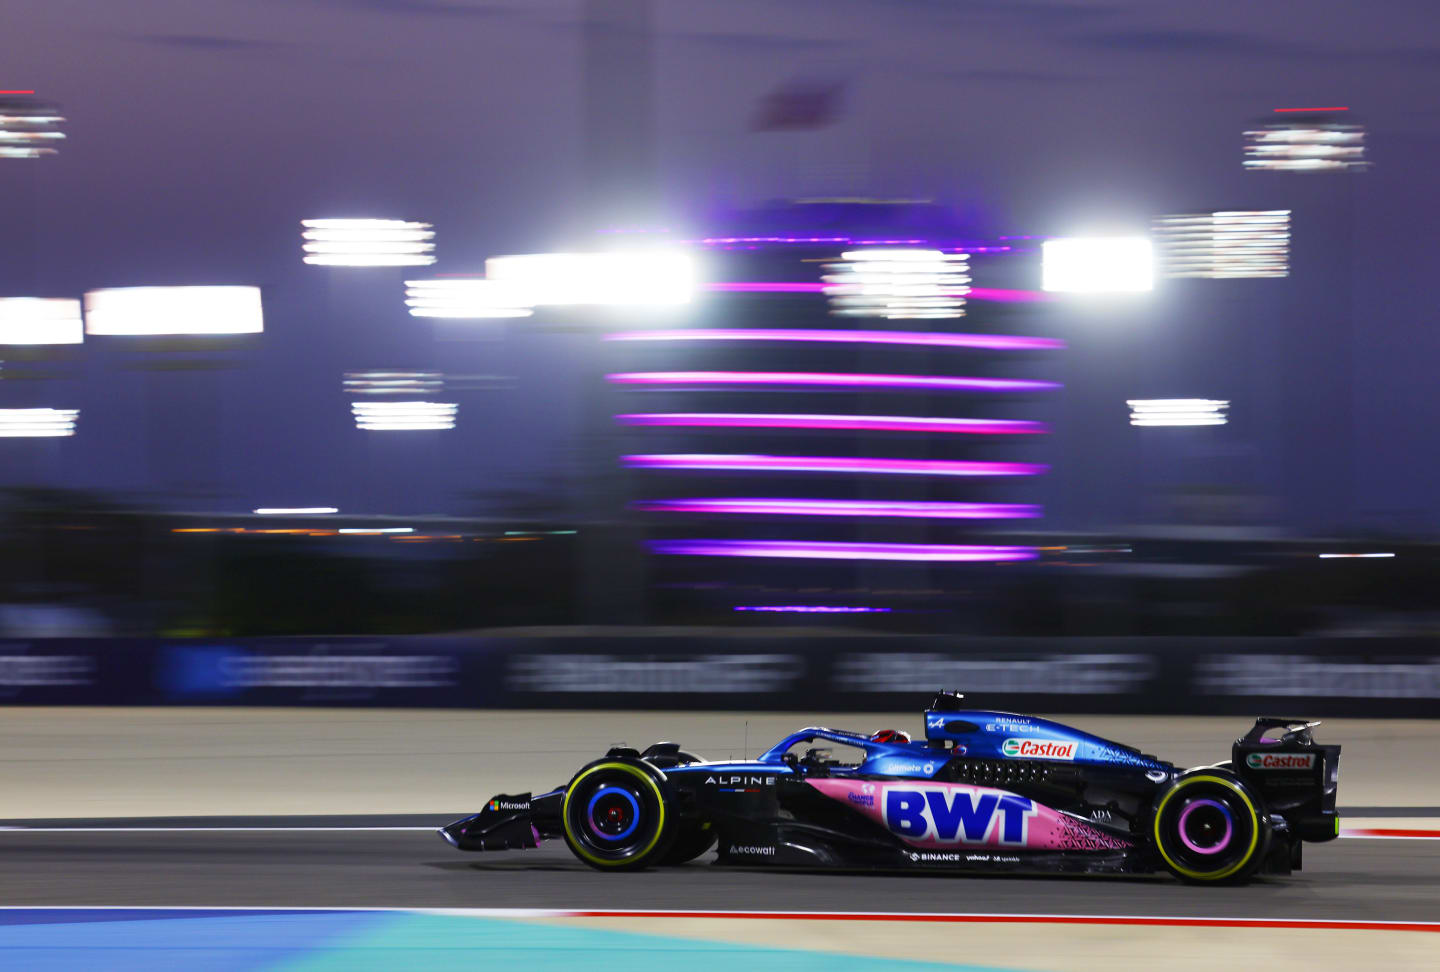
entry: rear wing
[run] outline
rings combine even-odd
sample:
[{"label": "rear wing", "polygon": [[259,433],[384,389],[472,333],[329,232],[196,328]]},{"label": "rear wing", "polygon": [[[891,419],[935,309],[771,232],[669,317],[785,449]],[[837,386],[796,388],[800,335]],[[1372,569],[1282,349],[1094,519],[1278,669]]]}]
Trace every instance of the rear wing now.
[{"label": "rear wing", "polygon": [[1278,717],[1259,717],[1249,732],[1235,741],[1232,751],[1232,769],[1261,797],[1270,810],[1283,816],[1294,831],[1304,840],[1321,841],[1332,839],[1339,833],[1336,803],[1341,746],[1316,744],[1312,730],[1321,723],[1300,718]]}]

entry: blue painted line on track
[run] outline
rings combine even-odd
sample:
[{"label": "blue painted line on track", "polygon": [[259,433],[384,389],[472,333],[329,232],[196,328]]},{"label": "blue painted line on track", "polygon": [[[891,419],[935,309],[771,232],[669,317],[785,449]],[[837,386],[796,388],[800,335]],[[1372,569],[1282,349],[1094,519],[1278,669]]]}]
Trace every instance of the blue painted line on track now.
[{"label": "blue painted line on track", "polygon": [[438,970],[520,966],[530,972],[572,972],[576,968],[636,971],[684,968],[689,972],[783,972],[882,972],[1007,972],[993,967],[913,961],[748,945],[500,918],[393,911],[341,911],[81,909],[0,910],[0,968],[38,970],[107,969],[116,972],[205,969],[220,972],[325,972],[404,969]]}]

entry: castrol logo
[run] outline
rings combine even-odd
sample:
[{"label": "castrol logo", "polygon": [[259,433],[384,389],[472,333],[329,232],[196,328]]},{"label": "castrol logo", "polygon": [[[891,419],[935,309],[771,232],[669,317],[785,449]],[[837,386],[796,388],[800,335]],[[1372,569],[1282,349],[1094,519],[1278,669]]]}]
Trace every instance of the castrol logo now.
[{"label": "castrol logo", "polygon": [[1283,753],[1252,753],[1247,756],[1246,761],[1247,766],[1253,769],[1264,770],[1305,770],[1313,767],[1315,758],[1314,754]]},{"label": "castrol logo", "polygon": [[1074,741],[1066,742],[1053,740],[1008,738],[1003,742],[1001,749],[1004,756],[1012,758],[1023,758],[1074,761],[1077,745]]}]

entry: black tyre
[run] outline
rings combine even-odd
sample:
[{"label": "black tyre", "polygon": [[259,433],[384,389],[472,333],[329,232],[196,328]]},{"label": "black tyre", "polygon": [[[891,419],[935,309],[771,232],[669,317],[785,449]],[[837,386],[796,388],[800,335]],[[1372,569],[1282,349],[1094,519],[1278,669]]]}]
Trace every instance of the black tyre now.
[{"label": "black tyre", "polygon": [[1206,769],[1179,778],[1156,802],[1152,830],[1154,845],[1166,867],[1184,881],[1200,884],[1239,883],[1251,876],[1264,860],[1269,841],[1269,830],[1258,804],[1242,782],[1224,770]]},{"label": "black tyre", "polygon": [[664,858],[660,863],[667,866],[674,866],[687,863],[701,856],[711,849],[716,844],[716,835],[712,829],[703,829],[697,824],[682,830],[677,836]]},{"label": "black tyre", "polygon": [[673,814],[669,812],[663,777],[653,768],[638,760],[609,759],[590,764],[578,773],[567,787],[561,811],[565,842],[579,859],[600,870],[637,870],[664,861],[675,837]]}]

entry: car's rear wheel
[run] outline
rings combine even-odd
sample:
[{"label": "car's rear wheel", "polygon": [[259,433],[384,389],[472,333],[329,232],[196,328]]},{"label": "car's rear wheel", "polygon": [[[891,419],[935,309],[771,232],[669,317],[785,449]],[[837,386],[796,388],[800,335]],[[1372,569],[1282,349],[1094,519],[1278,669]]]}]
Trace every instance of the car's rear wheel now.
[{"label": "car's rear wheel", "polygon": [[1157,801],[1153,821],[1153,836],[1156,849],[1167,868],[1183,880],[1202,884],[1237,883],[1248,879],[1263,862],[1269,841],[1268,829],[1255,799],[1241,781],[1224,770],[1208,769],[1180,777]]},{"label": "car's rear wheel", "polygon": [[601,870],[637,870],[663,861],[675,838],[673,815],[667,808],[667,792],[657,771],[638,760],[606,759],[583,768],[568,785],[561,809],[564,837],[572,852],[587,864]]}]

